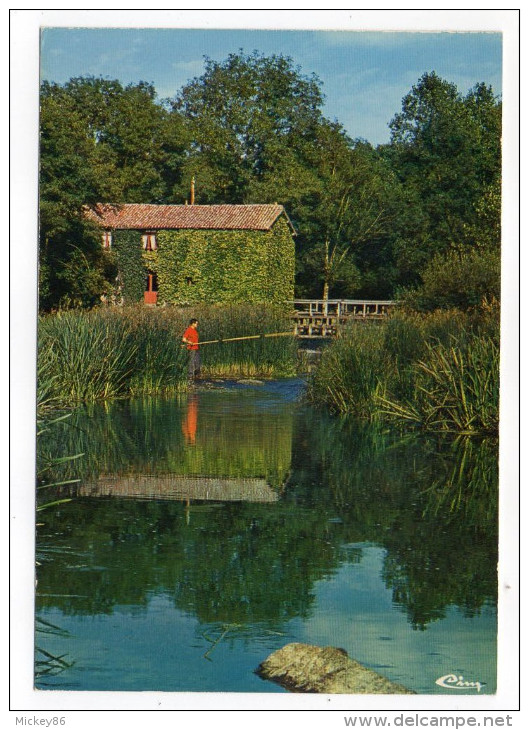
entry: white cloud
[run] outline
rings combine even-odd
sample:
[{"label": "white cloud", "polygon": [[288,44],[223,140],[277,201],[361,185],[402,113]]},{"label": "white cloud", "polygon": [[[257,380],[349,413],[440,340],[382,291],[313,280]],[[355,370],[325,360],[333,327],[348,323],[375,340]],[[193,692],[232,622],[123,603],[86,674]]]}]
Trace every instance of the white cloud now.
[{"label": "white cloud", "polygon": [[172,70],[179,76],[193,77],[202,74],[204,70],[204,59],[196,60],[197,59],[189,61],[183,62],[175,62],[171,64]]}]

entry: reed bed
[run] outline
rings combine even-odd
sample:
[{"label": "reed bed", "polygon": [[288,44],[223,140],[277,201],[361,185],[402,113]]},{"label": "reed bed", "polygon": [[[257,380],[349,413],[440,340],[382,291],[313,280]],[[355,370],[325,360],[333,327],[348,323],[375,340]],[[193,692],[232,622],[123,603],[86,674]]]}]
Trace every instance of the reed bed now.
[{"label": "reed bed", "polygon": [[366,323],[355,327],[351,327],[347,335],[328,346],[322,353],[320,360],[310,379],[308,387],[308,398],[316,403],[327,406],[332,412],[368,417],[372,414],[373,399],[379,388],[380,372],[390,367],[384,347],[384,332],[382,328],[373,323]]},{"label": "reed bed", "polygon": [[[282,377],[294,375],[296,369],[297,343],[293,335],[274,338],[267,338],[205,345],[201,350],[202,367],[205,375],[213,376]],[[290,321],[279,308],[268,305],[221,305],[213,306],[199,305],[184,311],[186,326],[190,316],[199,319],[200,337],[202,341],[292,331],[292,325]]]},{"label": "reed bed", "polygon": [[443,431],[471,435],[477,433],[495,434],[499,426],[499,345],[493,339],[474,336],[461,344],[454,338],[449,346],[426,343],[426,357],[413,365],[412,372],[415,389],[410,397],[397,401],[388,396],[378,397],[382,413],[391,417],[411,422],[431,431]]},{"label": "reed bed", "polygon": [[[192,316],[200,321],[200,339],[205,340],[286,331],[290,325],[277,309],[263,306],[201,306],[193,308],[147,308],[143,306],[102,308],[89,311],[68,311],[42,317],[39,322],[38,345],[38,402],[51,408],[123,396],[183,390],[186,386],[187,353],[181,342],[181,336]],[[294,374],[297,348],[294,337],[281,337],[205,346],[201,352],[204,374],[211,376],[281,376]]]},{"label": "reed bed", "polygon": [[385,323],[353,323],[343,336],[325,350],[309,384],[308,395],[312,402],[326,406],[336,413],[355,415],[373,420],[386,419],[414,425],[429,431],[440,431],[467,434],[492,434],[498,431],[499,401],[499,329],[498,312],[490,311],[468,314],[459,311],[447,312],[443,311],[428,315],[406,312],[397,313]]}]

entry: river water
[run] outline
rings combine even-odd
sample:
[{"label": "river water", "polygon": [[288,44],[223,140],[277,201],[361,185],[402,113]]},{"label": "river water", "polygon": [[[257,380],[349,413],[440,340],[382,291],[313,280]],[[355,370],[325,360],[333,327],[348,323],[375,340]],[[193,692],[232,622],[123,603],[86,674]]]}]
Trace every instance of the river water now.
[{"label": "river water", "polygon": [[[259,678],[254,670],[273,651],[293,641],[341,647],[355,660],[420,694],[492,694],[496,687],[497,452],[493,443],[430,438],[332,417],[303,404],[301,380],[264,382],[216,383],[186,395],[126,400],[82,408],[38,438],[41,455],[84,455],[55,468],[54,481],[81,478],[75,485],[39,491],[47,497],[72,499],[40,512],[37,540],[37,688],[61,690],[283,692],[282,687]],[[438,680],[449,675],[463,678],[466,690]]]}]

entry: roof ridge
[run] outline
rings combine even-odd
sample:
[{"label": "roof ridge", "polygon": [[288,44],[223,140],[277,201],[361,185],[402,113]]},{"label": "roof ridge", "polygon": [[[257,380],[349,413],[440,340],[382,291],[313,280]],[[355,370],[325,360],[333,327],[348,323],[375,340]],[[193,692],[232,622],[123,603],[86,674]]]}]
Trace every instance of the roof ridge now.
[{"label": "roof ridge", "polygon": [[248,230],[270,230],[278,218],[284,215],[293,234],[295,230],[282,204],[276,203],[239,203],[196,204],[118,203],[99,203],[91,211],[87,210],[87,216],[110,229],[185,229]]},{"label": "roof ridge", "polygon": [[96,204],[96,207],[122,208],[128,206],[146,206],[159,208],[164,207],[184,207],[188,208],[207,207],[285,207],[280,203],[275,202],[273,203],[220,203],[202,204],[196,203],[192,204],[186,203],[100,203]]}]

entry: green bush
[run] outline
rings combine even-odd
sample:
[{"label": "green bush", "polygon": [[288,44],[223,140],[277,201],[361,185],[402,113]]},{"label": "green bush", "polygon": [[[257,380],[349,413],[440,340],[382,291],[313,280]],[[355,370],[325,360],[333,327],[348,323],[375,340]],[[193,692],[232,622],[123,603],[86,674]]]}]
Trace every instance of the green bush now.
[{"label": "green bush", "polygon": [[422,272],[422,285],[414,291],[407,292],[402,299],[404,303],[420,311],[433,311],[437,309],[448,309],[457,308],[465,311],[479,306],[485,301],[500,300],[500,251],[489,247],[464,251],[453,251],[446,255],[436,255]]},{"label": "green bush", "polygon": [[353,323],[342,338],[336,340],[325,350],[316,369],[311,376],[308,389],[308,399],[339,413],[351,413],[371,419],[390,419],[422,427],[428,430],[470,433],[495,433],[498,427],[499,399],[499,312],[497,306],[466,313],[459,310],[441,310],[428,314],[400,310],[386,321],[379,323]]}]

